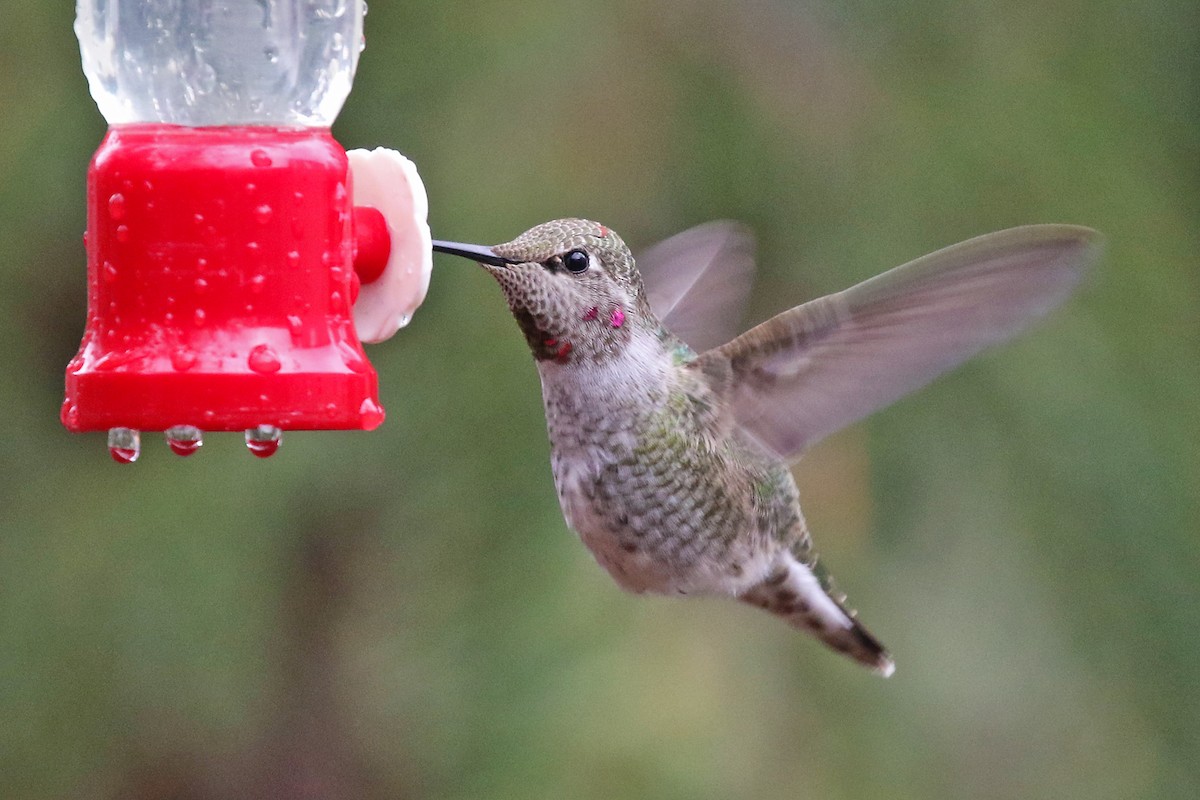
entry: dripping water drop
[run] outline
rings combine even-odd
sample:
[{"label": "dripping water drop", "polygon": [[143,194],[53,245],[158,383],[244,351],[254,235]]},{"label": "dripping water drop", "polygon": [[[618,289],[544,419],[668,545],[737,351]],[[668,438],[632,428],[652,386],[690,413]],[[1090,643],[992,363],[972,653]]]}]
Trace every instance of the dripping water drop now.
[{"label": "dripping water drop", "polygon": [[166,441],[171,450],[177,455],[185,457],[193,454],[203,445],[203,434],[199,428],[189,425],[178,425],[167,429],[164,433]]},{"label": "dripping water drop", "polygon": [[281,443],[282,429],[272,425],[260,425],[246,430],[245,435],[246,444],[251,453],[257,457],[264,458],[272,456],[278,449]]},{"label": "dripping water drop", "polygon": [[110,429],[108,433],[108,445],[110,454],[114,461],[125,464],[135,462],[140,455],[140,436],[139,431],[130,428],[116,427]]}]

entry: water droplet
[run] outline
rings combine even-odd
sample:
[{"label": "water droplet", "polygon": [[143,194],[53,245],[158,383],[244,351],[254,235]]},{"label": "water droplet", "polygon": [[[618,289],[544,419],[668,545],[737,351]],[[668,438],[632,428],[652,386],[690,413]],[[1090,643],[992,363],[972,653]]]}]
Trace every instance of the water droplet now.
[{"label": "water droplet", "polygon": [[164,433],[167,444],[174,453],[180,456],[189,456],[196,452],[203,444],[202,431],[196,427],[188,425],[178,425],[167,429]]},{"label": "water droplet", "polygon": [[286,319],[289,331],[294,338],[300,336],[304,329],[304,324],[302,318],[297,315],[288,315]]},{"label": "water droplet", "polygon": [[115,230],[115,233],[117,241],[123,243],[128,242],[129,238],[129,231],[128,226],[122,224],[117,226]]},{"label": "water droplet", "polygon": [[338,404],[334,402],[326,403],[325,412],[326,416],[332,419],[337,417],[339,413],[339,408]]},{"label": "water droplet", "polygon": [[197,269],[205,269],[209,263],[205,257],[198,257],[196,263]]},{"label": "water droplet", "polygon": [[258,293],[262,291],[266,282],[266,276],[262,274],[256,274],[250,278],[249,283],[250,288],[253,292]]},{"label": "water droplet", "polygon": [[125,217],[126,211],[126,200],[123,194],[118,192],[111,195],[108,202],[108,206],[110,215],[114,220],[119,220]]},{"label": "water droplet", "polygon": [[202,309],[196,309],[193,315],[194,324],[197,326],[203,326],[206,321],[206,312]]},{"label": "water droplet", "polygon": [[356,373],[364,373],[368,371],[369,367],[363,355],[350,344],[345,341],[339,341],[337,346],[344,363],[347,368]]},{"label": "water droplet", "polygon": [[256,186],[253,182],[248,182],[245,187],[245,190],[249,193],[255,192]]},{"label": "water droplet", "polygon": [[259,149],[257,149],[251,152],[251,158],[252,164],[258,167],[267,167],[272,165],[272,159],[266,151]]},{"label": "water droplet", "polygon": [[246,248],[252,256],[257,255],[260,248],[259,243],[255,241],[251,241],[246,244]]},{"label": "water droplet", "polygon": [[261,344],[254,347],[249,353],[248,362],[250,369],[261,374],[271,374],[279,371],[281,363],[276,353],[267,344]]},{"label": "water droplet", "polygon": [[287,253],[288,262],[290,267],[294,268],[298,267],[301,259],[301,255],[297,250],[292,250]]},{"label": "water droplet", "polygon": [[181,348],[172,352],[170,358],[173,368],[178,371],[186,371],[195,365],[197,358],[196,354],[190,350]]},{"label": "water droplet", "polygon": [[212,94],[217,87],[218,81],[215,68],[206,62],[202,62],[197,71],[196,86],[200,93],[205,94]]},{"label": "water droplet", "polygon": [[134,463],[140,455],[140,435],[137,430],[123,427],[117,427],[109,429],[108,436],[108,445],[110,454],[114,461],[121,463]]},{"label": "water droplet", "polygon": [[402,313],[397,319],[397,325],[401,328],[407,327],[410,323],[412,319],[412,315],[407,313]]},{"label": "water droplet", "polygon": [[261,224],[265,224],[269,222],[273,213],[272,207],[268,204],[261,204],[256,207],[254,214],[257,221]]},{"label": "water droplet", "polygon": [[253,428],[247,429],[245,433],[246,444],[251,453],[257,457],[264,458],[271,456],[277,451],[281,443],[282,433],[280,428],[270,425],[260,425]]},{"label": "water droplet", "polygon": [[196,225],[201,225],[204,223],[205,219],[204,215],[201,213],[194,213],[193,220]]},{"label": "water droplet", "polygon": [[194,282],[194,287],[197,292],[203,292],[208,288],[208,283],[206,279],[202,278],[196,278]]},{"label": "water droplet", "polygon": [[[73,431],[79,424],[79,411],[77,405],[64,401],[61,417],[64,426]],[[82,365],[75,365],[75,372]]]},{"label": "water droplet", "polygon": [[105,261],[102,266],[103,277],[105,282],[111,284],[117,280],[117,271],[115,266],[109,261]]},{"label": "water droplet", "polygon": [[264,55],[267,61],[273,64],[278,62],[279,56],[278,48],[273,46],[264,47]]},{"label": "water droplet", "polygon": [[378,427],[384,421],[385,415],[384,410],[371,398],[367,398],[362,401],[359,410],[361,424],[365,430],[372,430]]}]

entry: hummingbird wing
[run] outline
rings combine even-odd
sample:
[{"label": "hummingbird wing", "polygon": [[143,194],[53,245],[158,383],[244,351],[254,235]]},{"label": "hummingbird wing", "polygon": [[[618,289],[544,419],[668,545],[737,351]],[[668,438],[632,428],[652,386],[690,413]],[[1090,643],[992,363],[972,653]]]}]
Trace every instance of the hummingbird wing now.
[{"label": "hummingbird wing", "polygon": [[666,328],[698,353],[729,340],[736,334],[753,279],[754,265],[754,239],[748,227],[735,222],[722,220],[706,223],[684,231],[651,247],[637,258],[651,308]]},{"label": "hummingbird wing", "polygon": [[738,424],[754,438],[790,461],[813,443],[910,393],[989,346],[1007,339],[1064,301],[1099,254],[1101,238],[1094,230],[1070,225],[1036,225],[1010,229],[978,237],[914,260],[846,290],[807,303],[780,314],[702,356],[693,364],[719,379]]}]

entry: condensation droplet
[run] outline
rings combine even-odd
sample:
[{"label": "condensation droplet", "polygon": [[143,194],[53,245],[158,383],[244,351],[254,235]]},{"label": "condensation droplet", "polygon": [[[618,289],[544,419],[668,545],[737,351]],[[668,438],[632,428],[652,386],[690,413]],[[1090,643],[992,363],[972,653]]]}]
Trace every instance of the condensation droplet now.
[{"label": "condensation droplet", "polygon": [[272,165],[272,159],[266,151],[260,149],[252,150],[251,157],[252,165],[259,167],[267,167]]},{"label": "condensation droplet", "polygon": [[120,220],[124,218],[126,214],[126,200],[123,194],[118,192],[111,195],[108,201],[108,207],[110,215],[114,220]]},{"label": "condensation droplet", "polygon": [[286,319],[289,331],[293,337],[298,337],[304,331],[304,324],[302,318],[297,315],[288,315]]},{"label": "condensation droplet", "polygon": [[288,263],[290,267],[295,268],[299,266],[301,258],[300,253],[296,250],[292,250],[287,253]]},{"label": "condensation droplet", "polygon": [[358,373],[364,373],[368,371],[369,367],[365,360],[364,356],[354,347],[345,341],[339,341],[337,346],[345,366],[352,371]]},{"label": "condensation droplet", "polygon": [[261,204],[256,207],[254,214],[257,221],[261,224],[267,224],[271,219],[273,212],[272,207],[268,204]]},{"label": "condensation droplet", "polygon": [[378,427],[384,421],[385,415],[384,410],[371,398],[367,398],[362,401],[359,408],[360,420],[364,430],[372,430]]},{"label": "condensation droplet", "polygon": [[140,455],[140,435],[137,430],[123,427],[117,427],[109,429],[108,436],[108,446],[111,457],[118,463],[134,463]]},{"label": "condensation droplet", "polygon": [[195,352],[183,348],[172,351],[170,358],[172,366],[176,371],[186,371],[195,365],[197,358]]},{"label": "condensation droplet", "polygon": [[203,326],[206,322],[206,312],[202,309],[196,309],[193,315],[194,324],[198,326]]},{"label": "condensation droplet", "polygon": [[[64,403],[64,408],[61,415],[64,425],[69,429],[75,429],[79,423],[79,412],[78,407],[74,404],[68,404]],[[67,371],[79,371],[78,370],[83,364],[78,364],[73,360]]]},{"label": "condensation droplet", "polygon": [[218,81],[215,68],[206,62],[203,62],[198,68],[195,81],[197,90],[203,94],[212,94],[217,87]]},{"label": "condensation droplet", "polygon": [[178,425],[167,429],[164,434],[167,443],[171,450],[177,455],[185,457],[193,454],[203,445],[203,435],[200,429],[194,426],[186,425]]},{"label": "condensation droplet", "polygon": [[105,261],[102,266],[103,277],[106,283],[114,283],[117,279],[117,269],[111,262]]},{"label": "condensation droplet", "polygon": [[281,363],[277,354],[267,344],[260,344],[251,349],[247,360],[250,369],[261,374],[270,374],[280,371]]},{"label": "condensation droplet", "polygon": [[245,431],[245,438],[246,444],[251,453],[257,457],[264,458],[271,456],[277,451],[281,443],[282,430],[276,426],[268,425],[260,425]]},{"label": "condensation droplet", "polygon": [[257,293],[262,291],[266,282],[266,276],[262,274],[256,274],[250,278],[249,283],[248,281],[251,290]]},{"label": "condensation droplet", "polygon": [[129,238],[129,230],[127,225],[122,224],[117,226],[115,230],[115,233],[117,241],[123,243],[128,242]]},{"label": "condensation droplet", "polygon": [[202,278],[196,278],[194,282],[194,287],[197,292],[204,292],[208,287],[208,283],[206,279]]}]

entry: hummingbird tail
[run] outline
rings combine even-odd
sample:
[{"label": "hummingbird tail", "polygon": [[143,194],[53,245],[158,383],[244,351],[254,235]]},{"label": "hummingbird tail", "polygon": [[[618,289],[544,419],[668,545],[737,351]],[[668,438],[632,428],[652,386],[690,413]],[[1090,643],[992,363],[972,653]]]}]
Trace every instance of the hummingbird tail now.
[{"label": "hummingbird tail", "polygon": [[743,601],[781,616],[794,627],[813,634],[831,648],[867,666],[885,678],[894,673],[894,661],[880,642],[876,640],[834,594],[826,588],[814,570],[787,553],[782,556],[766,579],[740,596]]}]

